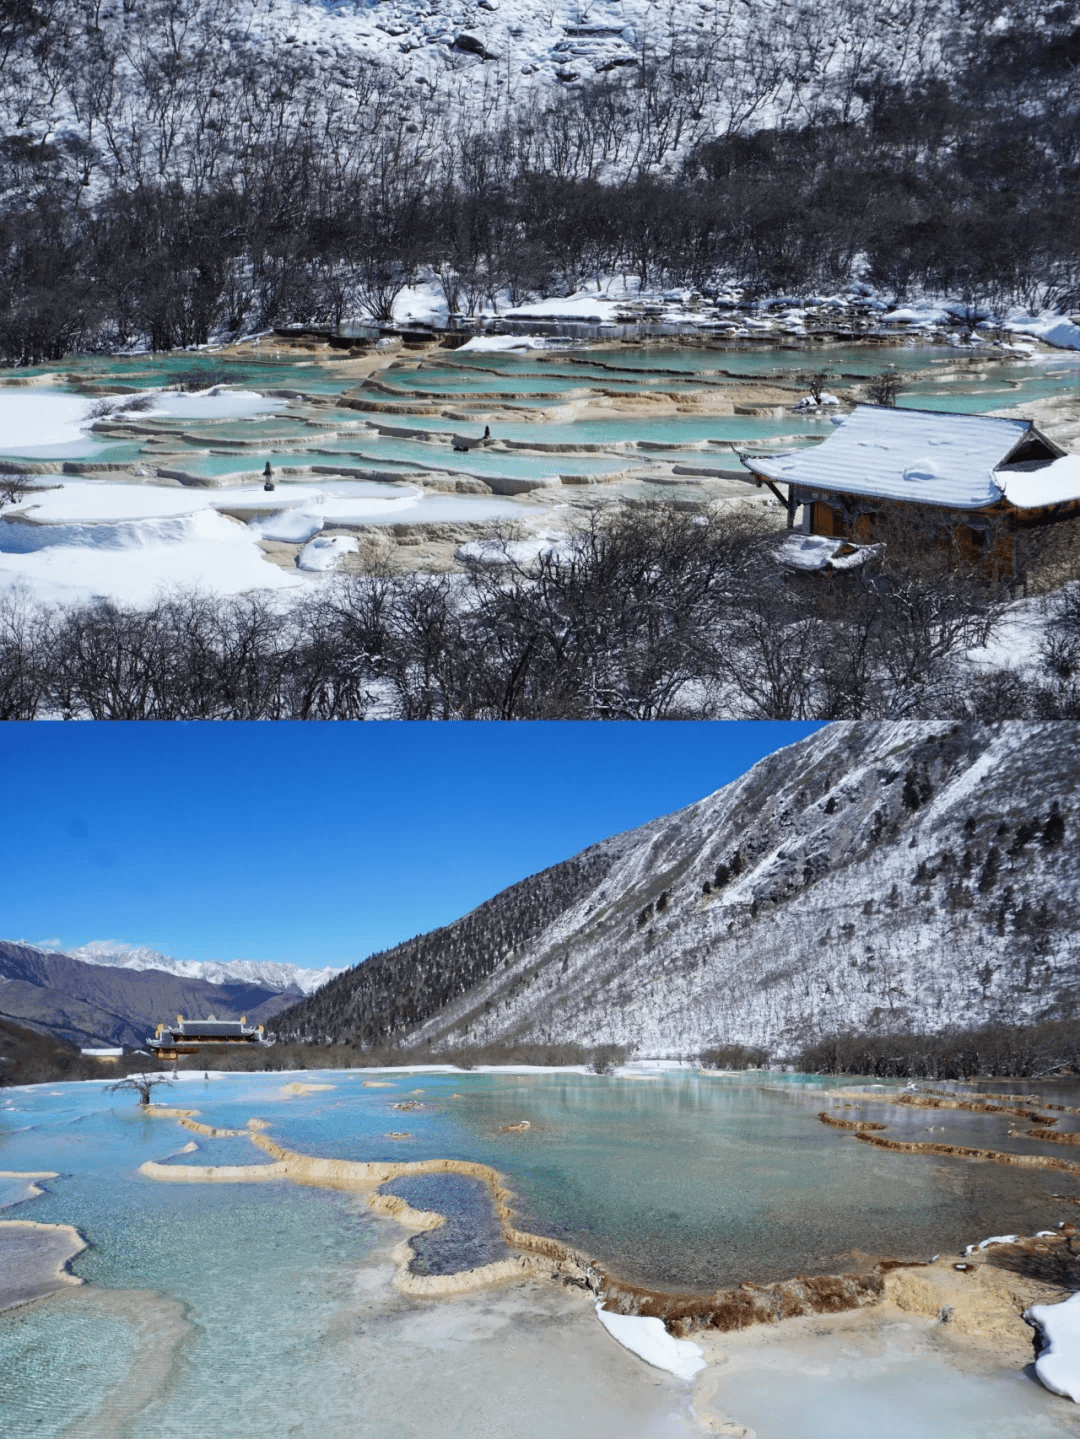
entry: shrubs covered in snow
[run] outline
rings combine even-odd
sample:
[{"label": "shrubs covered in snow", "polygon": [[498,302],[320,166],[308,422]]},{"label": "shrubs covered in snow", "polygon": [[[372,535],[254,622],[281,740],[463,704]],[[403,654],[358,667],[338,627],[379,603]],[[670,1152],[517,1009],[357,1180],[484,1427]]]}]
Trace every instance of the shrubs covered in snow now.
[{"label": "shrubs covered in snow", "polygon": [[[1023,307],[1032,335],[1075,346],[1077,215],[1068,201],[1077,82],[1070,6],[1043,7],[1035,27],[1016,10],[1004,33],[986,25],[983,8],[868,7],[857,0],[725,7],[702,21],[695,7],[671,6],[660,26],[645,0],[626,0],[593,30],[584,18],[528,0],[486,14],[477,34],[419,2],[349,8],[204,0],[92,8],[56,0],[5,6],[0,114],[0,186],[6,218],[0,254],[0,357],[16,364],[141,343],[163,351],[282,323],[335,326],[348,318],[402,319],[421,266],[449,312],[469,313],[567,294],[606,275],[630,274],[661,301],[693,291],[698,308],[721,290],[781,298],[770,321],[744,312],[744,325],[800,331],[812,296],[821,330],[879,322],[890,300],[892,328],[941,322],[966,331],[981,317]],[[926,295],[951,295],[953,305],[918,303]]]},{"label": "shrubs covered in snow", "polygon": [[[531,547],[524,563],[470,564],[464,574],[368,574],[361,568],[300,592],[296,572],[271,571],[292,587],[284,599],[263,591],[232,598],[174,590],[141,607],[97,602],[51,609],[10,594],[0,602],[0,718],[29,718],[55,713],[100,718],[578,718],[871,718],[889,714],[1001,718],[1080,716],[1078,591],[1069,589],[1053,602],[1043,669],[1015,681],[1010,671],[973,667],[967,653],[993,636],[1001,611],[997,593],[982,578],[914,545],[888,544],[875,562],[822,578],[793,572],[785,583],[776,530],[744,507],[697,510],[660,504],[605,508],[556,542]],[[257,532],[305,543],[304,566],[335,567],[357,544],[351,536],[326,536],[316,514],[255,521]],[[218,564],[225,544],[266,573],[249,529],[204,509],[154,523],[198,529]],[[43,527],[9,524],[0,539],[13,546],[40,545]],[[705,900],[737,872],[738,855],[726,857],[699,892]],[[987,893],[997,880],[988,846],[978,857],[979,880]],[[663,895],[653,895],[642,926],[663,910]],[[86,553],[105,566],[113,553],[99,544]],[[127,540],[116,525],[97,529],[115,544]],[[131,496],[141,504],[147,491],[130,485]]]}]

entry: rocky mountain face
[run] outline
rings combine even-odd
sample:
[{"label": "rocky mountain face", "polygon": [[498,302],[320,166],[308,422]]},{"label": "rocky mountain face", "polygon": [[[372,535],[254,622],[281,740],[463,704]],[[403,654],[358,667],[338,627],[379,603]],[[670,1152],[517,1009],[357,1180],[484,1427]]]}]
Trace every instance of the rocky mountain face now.
[{"label": "rocky mountain face", "polygon": [[261,985],[243,982],[213,984],[201,979],[181,977],[155,969],[127,970],[92,964],[61,953],[51,953],[23,944],[0,941],[0,1017],[58,1036],[78,1046],[107,1045],[142,1046],[159,1021],[172,1019],[179,1013],[196,1020],[213,1014],[222,1019],[237,1019],[245,1015],[251,1024],[263,1023],[301,996],[295,986],[281,993]]},{"label": "rocky mountain face", "polygon": [[178,960],[145,946],[133,946],[117,941],[106,940],[91,942],[64,952],[75,958],[93,964],[135,970],[154,969],[185,978],[201,979],[216,985],[239,982],[255,985],[278,992],[296,990],[305,995],[313,992],[339,972],[337,968],[308,969],[292,964],[269,961],[234,960],[225,962]]},{"label": "rocky mountain face", "polygon": [[838,723],[761,761],[741,779],[679,812],[603,843],[500,894],[454,924],[367,960],[273,1021],[276,1032],[295,1038],[442,1045],[497,1042],[625,1044],[641,1055],[692,1054],[717,1043],[764,1045],[778,1058],[823,1035],[840,1032],[936,1032],[1071,1016],[1080,994],[1080,725],[940,723]]}]

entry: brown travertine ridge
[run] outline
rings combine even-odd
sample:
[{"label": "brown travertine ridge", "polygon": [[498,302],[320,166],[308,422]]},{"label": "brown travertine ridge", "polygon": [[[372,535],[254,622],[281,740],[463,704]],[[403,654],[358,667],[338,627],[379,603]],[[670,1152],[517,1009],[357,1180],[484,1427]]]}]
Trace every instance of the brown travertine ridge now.
[{"label": "brown travertine ridge", "polygon": [[[1080,1176],[1080,1164],[1050,1156],[1021,1154],[945,1143],[889,1139],[878,1133],[867,1132],[887,1129],[886,1125],[865,1121],[844,1121],[823,1111],[818,1114],[819,1120],[832,1126],[856,1131],[854,1138],[880,1148],[898,1152],[940,1155],[986,1161],[1014,1167],[1052,1170]],[[1035,1120],[1041,1125],[1057,1124],[1057,1117],[1044,1115],[1034,1110],[956,1098],[939,1098],[918,1094],[883,1095],[859,1093],[859,1102],[874,1102],[921,1108],[950,1109],[999,1114]],[[1029,1137],[1067,1144],[1080,1143],[1080,1134],[1061,1133],[1045,1128],[1028,1130]],[[1043,1105],[1033,1096],[1043,1109],[1053,1106]]]},{"label": "brown travertine ridge", "polygon": [[992,1114],[997,1113],[1048,1124],[1056,1123],[1056,1117],[1048,1117],[1028,1107],[1015,1107],[999,1103],[983,1102],[956,1097],[933,1097],[921,1094],[906,1093],[885,1101],[910,1107],[955,1110]]},{"label": "brown travertine ridge", "polygon": [[1028,1136],[1039,1140],[1062,1144],[1080,1144],[1080,1133],[1074,1132],[1059,1132],[1041,1127],[1037,1127],[1027,1131]]},{"label": "brown travertine ridge", "polygon": [[851,1131],[861,1131],[884,1130],[887,1126],[873,1121],[859,1121],[847,1120],[835,1117],[825,1112],[820,1112],[817,1117],[824,1123],[833,1127]]},{"label": "brown travertine ridge", "polygon": [[[240,1182],[287,1179],[297,1183],[363,1191],[370,1209],[418,1231],[441,1227],[446,1217],[436,1212],[415,1210],[399,1197],[377,1193],[379,1187],[396,1178],[441,1173],[464,1175],[486,1184],[507,1246],[525,1252],[469,1271],[446,1275],[413,1275],[408,1268],[414,1254],[407,1239],[394,1248],[395,1288],[416,1296],[447,1296],[528,1277],[550,1277],[574,1282],[602,1297],[611,1312],[660,1318],[677,1338],[705,1328],[725,1332],[797,1317],[838,1314],[884,1301],[914,1312],[936,1316],[956,1306],[941,1297],[956,1281],[955,1255],[929,1264],[885,1259],[863,1274],[798,1276],[764,1285],[749,1283],[709,1294],[664,1292],[617,1280],[596,1263],[556,1240],[515,1228],[511,1193],[496,1169],[473,1161],[439,1159],[407,1162],[338,1160],[300,1154],[285,1148],[260,1131],[268,1127],[263,1120],[248,1120],[246,1132],[252,1143],[271,1156],[272,1162],[247,1166],[191,1167],[144,1162],[139,1171],[154,1179],[176,1182]],[[878,1133],[887,1126],[870,1121],[839,1119],[822,1111],[819,1120],[852,1133],[854,1138],[894,1151],[936,1154],[1080,1174],[1080,1165],[1046,1156],[1029,1156],[944,1144],[891,1140]],[[1031,1304],[1065,1297],[1069,1291],[1058,1284],[1012,1285],[1017,1294],[1003,1300],[999,1281],[963,1289],[970,1333],[986,1334],[1002,1317],[996,1313],[1004,1303],[1009,1318],[1024,1328],[1019,1315]],[[1042,1256],[1065,1244],[1079,1231],[1066,1224],[1058,1235],[1022,1239],[1008,1250]],[[859,1102],[911,1103],[911,1096],[857,1095]],[[1006,1107],[957,1102],[940,1106],[1012,1114]],[[965,1274],[986,1262],[978,1256],[965,1260]]]},{"label": "brown travertine ridge", "polygon": [[1032,1095],[1020,1095],[1006,1094],[994,1095],[978,1093],[972,1093],[962,1096],[957,1095],[951,1092],[937,1089],[926,1089],[926,1094],[947,1098],[963,1098],[967,1100],[983,1101],[997,1105],[1004,1103],[1029,1104],[1036,1100],[1040,1108],[1047,1109],[1061,1113],[1080,1114],[1080,1109],[1068,1107],[1062,1104],[1049,1102]]}]

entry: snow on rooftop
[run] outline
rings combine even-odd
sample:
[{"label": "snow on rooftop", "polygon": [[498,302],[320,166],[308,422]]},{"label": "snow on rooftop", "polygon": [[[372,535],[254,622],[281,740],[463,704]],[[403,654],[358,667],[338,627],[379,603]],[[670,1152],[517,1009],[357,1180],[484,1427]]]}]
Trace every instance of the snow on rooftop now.
[{"label": "snow on rooftop", "polygon": [[1029,469],[1014,469],[999,470],[995,477],[1007,500],[1017,508],[1032,508],[1080,499],[1080,455],[1070,454],[1043,465]]},{"label": "snow on rooftop", "polygon": [[804,487],[977,510],[998,502],[1003,490],[993,473],[1031,428],[1031,421],[986,416],[860,405],[817,446],[771,457],[744,456],[747,467],[767,478]]}]

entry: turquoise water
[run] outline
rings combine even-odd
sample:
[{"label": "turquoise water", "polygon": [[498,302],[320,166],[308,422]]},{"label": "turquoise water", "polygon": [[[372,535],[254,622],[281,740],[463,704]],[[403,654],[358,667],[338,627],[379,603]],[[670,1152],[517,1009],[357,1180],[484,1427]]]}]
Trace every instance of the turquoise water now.
[{"label": "turquoise water", "polygon": [[[1062,1217],[1046,1196],[1074,1183],[1064,1176],[981,1166],[974,1186],[969,1165],[946,1158],[888,1154],[818,1122],[816,1085],[683,1076],[621,1081],[578,1075],[461,1075],[396,1077],[390,1089],[365,1089],[357,1071],[321,1076],[335,1088],[309,1096],[285,1096],[275,1077],[231,1077],[183,1087],[184,1103],[199,1107],[202,1122],[237,1129],[256,1116],[269,1121],[274,1138],[303,1153],[360,1160],[451,1157],[482,1161],[509,1175],[522,1225],[564,1240],[606,1263],[619,1275],[662,1287],[695,1289],[834,1269],[849,1249],[914,1257],[965,1244],[1002,1229],[1032,1231]],[[70,1085],[54,1097],[20,1094],[0,1118],[13,1123],[26,1104],[35,1126],[0,1143],[4,1168],[52,1169],[71,1175],[33,1203],[36,1217],[95,1227],[105,1165],[110,1192],[141,1191],[143,1204],[158,1191],[132,1172],[146,1158],[163,1159],[193,1138],[199,1146],[195,1163],[261,1162],[266,1156],[243,1140],[213,1141],[161,1119],[142,1118],[89,1086]],[[889,1134],[923,1139],[929,1126],[946,1126],[952,1142],[1060,1153],[1060,1149],[1007,1137],[1010,1121],[997,1116],[888,1108]],[[532,1126],[524,1135],[505,1128],[525,1118]],[[414,1100],[422,1106],[402,1112],[392,1105]],[[408,1131],[407,1141],[387,1139],[390,1131]]]},{"label": "turquoise water", "polygon": [[[197,452],[162,458],[161,466],[204,478],[260,473],[268,460],[284,483],[291,477],[280,475],[280,468],[291,465],[332,467],[336,461],[348,469],[378,469],[397,466],[406,469],[443,470],[468,475],[538,478],[566,473],[587,475],[619,472],[635,461],[633,456],[621,459],[556,454],[542,457],[487,451],[456,452],[448,445],[438,448],[424,442],[374,436],[363,440],[362,448],[354,438],[331,444],[323,443],[305,452],[271,449],[222,455],[207,455]],[[321,483],[323,476],[313,475],[310,482]]]},{"label": "turquoise water", "polygon": [[[408,416],[409,393],[435,400],[478,395],[462,402],[474,409],[519,392],[526,412],[601,388],[628,393],[705,385],[722,390],[739,380],[792,379],[800,369],[825,369],[839,387],[889,366],[910,377],[899,402],[901,406],[979,412],[1074,392],[1080,371],[1080,355],[1036,361],[1000,363],[939,347],[913,346],[878,347],[838,346],[810,352],[774,347],[744,350],[618,350],[578,356],[442,355],[412,366],[378,372],[378,381],[400,392],[402,421],[420,429],[451,432],[456,423],[440,415]],[[304,462],[317,450],[345,456],[362,447],[365,459],[431,464],[431,453],[399,438],[373,441],[358,413],[344,409],[268,416],[254,421],[138,421],[147,434],[144,442],[91,439],[56,448],[55,459],[81,458],[100,463],[156,463],[163,444],[184,452],[241,440],[234,453],[175,462],[197,474],[220,475],[262,466],[268,456],[277,463]],[[492,427],[496,437],[524,444],[597,445],[795,444],[828,434],[827,420],[793,414],[766,419],[738,416],[616,415],[536,423],[500,416]],[[80,387],[98,381],[141,387],[170,384],[184,370],[227,371],[233,383],[262,390],[294,389],[329,395],[347,392],[378,398],[378,391],[358,386],[347,365],[288,360],[223,361],[210,354],[110,359],[84,358],[39,371]],[[544,467],[474,452],[444,461],[449,468],[532,478],[549,471]],[[618,469],[618,464],[562,455],[551,471],[584,475]],[[374,425],[394,422],[393,415],[363,414]],[[456,425],[470,431],[486,417],[479,414]]]},{"label": "turquoise water", "polygon": [[[684,445],[713,440],[739,443],[794,435],[807,427],[827,433],[823,425],[800,415],[785,416],[779,419],[758,419],[742,416],[720,416],[678,415],[649,418],[613,414],[610,418],[591,418],[570,422],[533,423],[500,419],[491,425],[493,438],[526,443],[572,445],[576,443],[595,444],[635,444],[639,441]],[[408,420],[408,427],[443,432],[448,430],[447,420],[440,418],[419,416]],[[470,434],[473,427],[462,425]]]},{"label": "turquoise water", "polygon": [[[663,1398],[654,1373],[632,1397],[596,1383],[597,1365],[631,1363],[593,1327],[568,1330],[564,1341],[544,1318],[530,1330],[527,1316],[544,1300],[498,1290],[461,1306],[399,1299],[389,1287],[388,1250],[406,1231],[371,1214],[359,1195],[274,1180],[257,1184],[171,1184],[136,1172],[145,1159],[173,1164],[266,1163],[270,1157],[242,1137],[213,1140],[151,1115],[94,1083],[5,1092],[0,1103],[0,1167],[59,1171],[45,1194],[18,1206],[19,1217],[78,1226],[90,1245],[71,1265],[88,1285],[0,1315],[0,1430],[6,1433],[180,1436],[410,1436],[495,1434],[608,1436],[684,1435],[683,1419],[647,1407]],[[259,1116],[276,1140],[300,1152],[357,1159],[459,1158],[490,1163],[505,1176],[522,1227],[555,1236],[608,1264],[616,1274],[662,1287],[698,1288],[848,1267],[852,1250],[917,1258],[996,1233],[1048,1227],[1072,1213],[1053,1194],[1076,1194],[1071,1177],[878,1151],[816,1121],[818,1109],[839,1104],[819,1081],[779,1076],[735,1078],[679,1073],[637,1079],[555,1074],[417,1074],[334,1071],[302,1077],[332,1087],[306,1096],[285,1093],[286,1074],[192,1078],[163,1100],[200,1111],[201,1122],[234,1129]],[[413,1240],[413,1272],[451,1272],[503,1253],[485,1190],[457,1175],[394,1180],[390,1191],[450,1216],[446,1227]],[[946,1128],[950,1139],[1041,1151],[1031,1140],[1009,1140],[1007,1117],[863,1105],[853,1087],[845,1117],[877,1116],[898,1136],[921,1138],[929,1126]],[[749,1374],[721,1395],[757,1415],[767,1391]],[[501,1383],[508,1405],[488,1427],[478,1418]],[[805,1432],[762,1423],[762,1436]]]},{"label": "turquoise water", "polygon": [[74,355],[57,364],[29,367],[13,372],[13,378],[29,378],[45,375],[67,378],[75,386],[120,385],[133,388],[173,387],[192,371],[207,371],[208,383],[214,383],[224,371],[228,373],[229,383],[252,388],[303,388],[317,393],[338,394],[357,385],[355,373],[311,361],[298,361],[288,357],[276,358],[272,346],[268,342],[263,359],[226,359],[214,354],[179,353],[107,358]]}]

